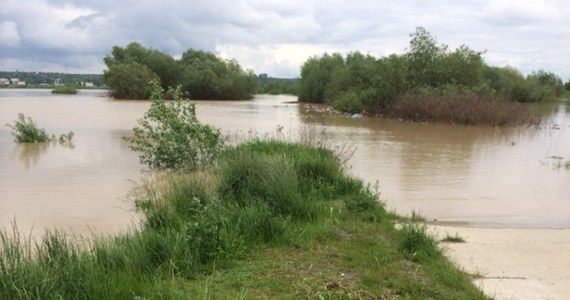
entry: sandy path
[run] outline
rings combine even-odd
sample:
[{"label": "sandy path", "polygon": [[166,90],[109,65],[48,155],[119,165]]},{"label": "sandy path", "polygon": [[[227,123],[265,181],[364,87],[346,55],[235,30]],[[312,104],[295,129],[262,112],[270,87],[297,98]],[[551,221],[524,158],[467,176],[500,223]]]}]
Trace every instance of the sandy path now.
[{"label": "sandy path", "polygon": [[439,238],[443,238],[447,234],[452,236],[457,234],[465,239],[466,243],[442,243],[447,248],[446,254],[468,273],[483,276],[475,279],[475,283],[483,289],[485,293],[496,299],[570,299],[570,229],[559,230],[551,229],[499,229],[456,227],[452,226],[430,225],[430,227]]}]

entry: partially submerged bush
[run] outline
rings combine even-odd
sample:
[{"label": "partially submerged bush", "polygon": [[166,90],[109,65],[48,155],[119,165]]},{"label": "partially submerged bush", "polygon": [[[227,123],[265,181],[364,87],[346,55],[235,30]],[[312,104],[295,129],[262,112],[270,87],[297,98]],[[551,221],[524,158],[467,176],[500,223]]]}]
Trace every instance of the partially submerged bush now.
[{"label": "partially submerged bush", "polygon": [[182,99],[179,88],[172,92],[173,102],[167,103],[164,99],[164,91],[157,82],[152,81],[151,106],[143,118],[138,121],[139,126],[133,129],[134,135],[124,139],[129,142],[131,150],[139,152],[140,161],[154,169],[175,169],[194,170],[203,166],[213,163],[224,146],[224,140],[218,128],[200,123],[196,116],[195,105],[187,99]]},{"label": "partially submerged bush", "polygon": [[75,86],[65,84],[67,85],[60,85],[54,88],[51,92],[53,94],[62,94],[73,95],[78,93],[78,92]]},{"label": "partially submerged bush", "polygon": [[71,131],[66,134],[61,134],[58,139],[55,135],[49,135],[43,128],[39,128],[35,122],[29,116],[25,116],[22,112],[18,114],[18,119],[14,121],[14,124],[7,123],[6,126],[12,129],[12,134],[15,138],[14,142],[21,143],[34,143],[47,142],[59,140],[60,143],[71,143],[74,135]]},{"label": "partially submerged bush", "polygon": [[20,143],[29,143],[46,142],[50,141],[50,135],[43,128],[39,128],[33,120],[29,116],[25,116],[22,112],[18,114],[18,119],[12,124],[7,123],[6,126],[12,129],[12,134],[15,138],[15,142]]}]

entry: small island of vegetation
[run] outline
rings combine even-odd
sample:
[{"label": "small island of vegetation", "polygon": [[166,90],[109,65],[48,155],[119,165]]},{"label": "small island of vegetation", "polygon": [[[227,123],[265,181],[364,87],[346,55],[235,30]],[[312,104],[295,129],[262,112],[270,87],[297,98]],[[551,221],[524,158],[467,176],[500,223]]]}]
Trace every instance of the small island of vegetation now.
[{"label": "small island of vegetation", "polygon": [[217,57],[212,53],[191,49],[183,53],[181,58],[177,60],[165,53],[154,49],[146,49],[138,43],[134,42],[124,47],[114,46],[111,55],[105,56],[104,61],[108,69],[104,71],[103,78],[105,83],[111,91],[113,97],[119,99],[148,99],[151,94],[150,82],[156,79],[165,90],[171,90],[180,84],[183,95],[196,100],[232,100],[251,99],[257,90],[258,84],[257,76],[250,70],[244,71],[236,60],[228,60]]},{"label": "small island of vegetation", "polygon": [[505,125],[532,124],[540,122],[517,103],[546,101],[559,98],[564,90],[563,82],[557,75],[540,69],[525,77],[513,67],[496,67],[486,64],[482,57],[482,52],[475,51],[464,45],[454,50],[449,50],[447,45],[438,43],[424,28],[418,27],[411,36],[410,45],[405,53],[379,58],[357,52],[350,53],[345,57],[337,53],[311,57],[302,65],[298,91],[299,101],[311,103],[326,103],[343,112],[375,114],[417,122],[432,121],[466,124]]},{"label": "small island of vegetation", "polygon": [[74,95],[78,93],[78,91],[74,85],[71,85],[67,84],[65,85],[60,85],[55,87],[51,92],[53,94],[59,94]]}]

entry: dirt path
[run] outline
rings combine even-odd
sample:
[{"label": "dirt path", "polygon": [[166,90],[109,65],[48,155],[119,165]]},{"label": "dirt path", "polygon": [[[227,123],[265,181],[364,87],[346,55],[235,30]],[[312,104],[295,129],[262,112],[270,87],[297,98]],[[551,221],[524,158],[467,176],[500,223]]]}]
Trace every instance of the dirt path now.
[{"label": "dirt path", "polygon": [[498,229],[476,228],[430,225],[430,227],[439,238],[443,238],[447,234],[453,236],[457,234],[465,239],[466,243],[443,243],[447,249],[446,254],[455,262],[467,272],[475,275],[475,283],[483,289],[485,293],[497,299],[570,299],[570,229],[559,230],[551,229]]}]

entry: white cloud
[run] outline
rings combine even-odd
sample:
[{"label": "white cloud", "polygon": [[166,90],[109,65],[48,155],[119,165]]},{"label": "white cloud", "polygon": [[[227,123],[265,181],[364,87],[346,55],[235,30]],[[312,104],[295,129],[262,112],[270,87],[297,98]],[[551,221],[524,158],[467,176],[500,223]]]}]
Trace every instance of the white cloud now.
[{"label": "white cloud", "polygon": [[17,28],[17,24],[15,22],[7,21],[8,22],[4,22],[0,23],[0,44],[2,44],[8,47],[14,47],[19,46],[20,42],[20,36]]},{"label": "white cloud", "polygon": [[359,51],[379,56],[404,51],[408,44],[408,35],[418,26],[423,26],[441,42],[453,48],[465,43],[475,50],[487,50],[485,57],[489,63],[500,65],[512,64],[526,73],[541,68],[555,72],[565,78],[570,77],[570,62],[566,59],[570,34],[570,2],[562,0],[468,0],[464,1],[444,0],[425,1],[317,0],[268,1],[264,0],[211,0],[207,1],[159,0],[4,0],[0,8],[1,36],[0,51],[0,67],[17,64],[34,68],[64,66],[100,72],[103,57],[111,51],[112,46],[137,41],[143,45],[167,52],[176,57],[189,48],[211,51],[236,59],[245,67],[274,76],[298,76],[300,66],[307,57],[325,52],[340,52]]}]

